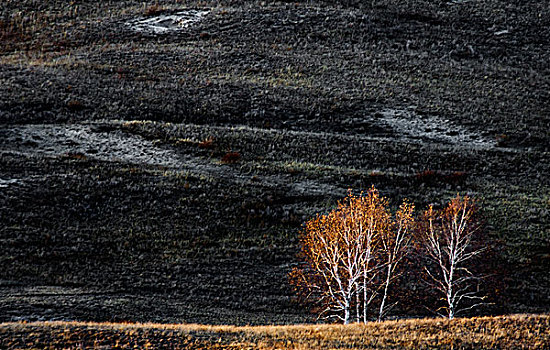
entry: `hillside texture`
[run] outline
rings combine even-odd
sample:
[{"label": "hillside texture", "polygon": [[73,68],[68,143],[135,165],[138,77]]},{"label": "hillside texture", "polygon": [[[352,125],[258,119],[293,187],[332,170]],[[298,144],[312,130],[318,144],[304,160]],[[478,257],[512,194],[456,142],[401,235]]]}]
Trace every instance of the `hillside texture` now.
[{"label": "hillside texture", "polygon": [[[503,0],[472,1],[406,0],[342,1],[158,1],[158,6],[140,1],[60,1],[2,0],[0,7],[0,304],[0,321],[82,320],[223,324],[289,324],[315,321],[309,311],[295,302],[287,276],[298,260],[298,233],[303,222],[318,212],[328,212],[349,188],[360,190],[375,185],[393,204],[407,196],[421,209],[432,203],[439,206],[458,192],[480,198],[490,237],[499,241],[499,286],[492,304],[480,313],[550,312],[550,103],[550,7],[543,1]],[[393,313],[403,316],[427,314],[420,301],[399,304]]]}]

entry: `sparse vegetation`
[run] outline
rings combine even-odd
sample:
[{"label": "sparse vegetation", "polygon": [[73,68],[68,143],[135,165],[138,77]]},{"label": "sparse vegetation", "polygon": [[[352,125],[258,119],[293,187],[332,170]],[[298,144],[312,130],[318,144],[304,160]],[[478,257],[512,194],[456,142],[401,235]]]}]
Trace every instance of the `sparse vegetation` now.
[{"label": "sparse vegetation", "polygon": [[149,6],[144,10],[144,15],[147,16],[153,16],[157,15],[163,11],[163,10],[162,6],[157,3],[159,2],[156,2],[156,3]]},{"label": "sparse vegetation", "polygon": [[221,160],[222,163],[230,164],[239,162],[239,161],[241,158],[241,154],[238,152],[230,151],[223,155],[223,156]]}]

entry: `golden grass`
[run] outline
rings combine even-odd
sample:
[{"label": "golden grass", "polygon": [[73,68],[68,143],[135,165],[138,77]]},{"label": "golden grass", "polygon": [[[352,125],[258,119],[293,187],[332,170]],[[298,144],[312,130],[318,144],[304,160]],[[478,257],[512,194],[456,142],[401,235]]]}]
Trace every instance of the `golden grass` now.
[{"label": "golden grass", "polygon": [[432,348],[461,349],[550,349],[550,315],[513,315],[494,317],[464,318],[450,321],[445,319],[413,319],[378,323],[343,325],[244,326],[213,326],[189,324],[156,324],[64,322],[0,323],[0,349],[95,348],[109,348],[122,349],[133,348],[216,349],[401,349],[407,348],[424,349]]}]

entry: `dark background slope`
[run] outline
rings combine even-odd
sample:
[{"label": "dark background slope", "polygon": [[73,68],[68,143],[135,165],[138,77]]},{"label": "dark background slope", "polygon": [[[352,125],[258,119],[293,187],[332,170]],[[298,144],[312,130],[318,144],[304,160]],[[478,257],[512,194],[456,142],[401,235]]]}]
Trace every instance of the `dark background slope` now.
[{"label": "dark background slope", "polygon": [[[0,9],[0,259],[0,314],[3,319],[74,319],[228,323],[287,323],[309,321],[308,313],[293,303],[286,275],[297,261],[299,225],[316,212],[327,211],[350,188],[361,190],[374,184],[396,204],[403,196],[413,199],[420,209],[431,202],[442,203],[459,191],[479,197],[484,208],[490,236],[502,242],[503,270],[510,271],[505,280],[505,301],[494,312],[548,311],[550,246],[549,117],[549,9],[543,2],[507,1],[232,2],[159,2],[161,15],[188,8],[209,10],[208,15],[190,27],[164,35],[135,32],[127,23],[152,11],[141,2],[6,1]],[[236,163],[221,162],[227,151],[239,152]]]}]

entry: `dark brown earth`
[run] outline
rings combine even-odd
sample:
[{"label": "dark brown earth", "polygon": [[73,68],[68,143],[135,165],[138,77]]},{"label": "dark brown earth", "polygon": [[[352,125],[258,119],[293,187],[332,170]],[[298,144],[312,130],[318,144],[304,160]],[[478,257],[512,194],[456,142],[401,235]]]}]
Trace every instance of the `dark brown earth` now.
[{"label": "dark brown earth", "polygon": [[[313,320],[305,308],[295,303],[286,276],[296,263],[300,225],[315,213],[329,210],[349,189],[360,190],[374,185],[394,203],[407,196],[421,209],[430,203],[443,203],[459,191],[480,199],[491,238],[500,241],[504,288],[500,304],[484,312],[550,312],[550,103],[550,9],[545,2],[512,0],[462,1],[350,1],[344,2],[160,1],[158,9],[140,1],[5,1],[0,6],[0,321],[35,320],[63,320],[189,322],[213,324],[286,324]],[[160,33],[135,30],[137,21],[183,12],[192,20],[187,27],[172,26]],[[189,9],[205,11],[201,18]],[[413,308],[405,316],[422,312]]]}]

